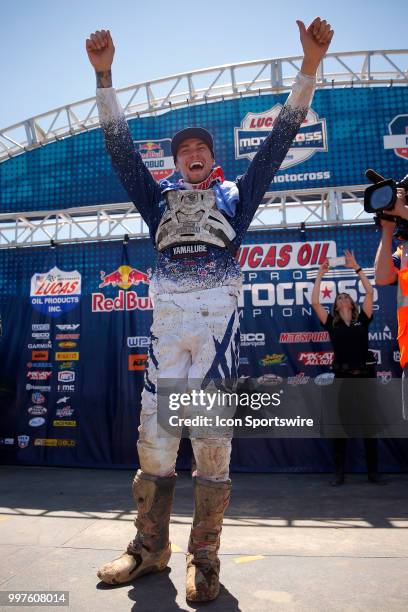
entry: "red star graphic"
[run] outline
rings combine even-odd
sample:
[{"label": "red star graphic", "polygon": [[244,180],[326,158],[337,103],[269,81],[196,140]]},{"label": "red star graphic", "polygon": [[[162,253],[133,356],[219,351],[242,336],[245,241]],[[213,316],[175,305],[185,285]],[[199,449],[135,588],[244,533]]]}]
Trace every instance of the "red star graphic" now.
[{"label": "red star graphic", "polygon": [[321,292],[323,297],[326,298],[330,298],[331,296],[332,290],[330,289],[326,286]]}]

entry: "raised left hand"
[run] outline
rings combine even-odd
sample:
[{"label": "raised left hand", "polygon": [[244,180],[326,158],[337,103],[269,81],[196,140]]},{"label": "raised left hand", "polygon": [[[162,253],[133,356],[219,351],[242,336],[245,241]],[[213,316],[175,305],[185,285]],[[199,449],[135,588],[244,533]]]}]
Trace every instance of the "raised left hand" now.
[{"label": "raised left hand", "polygon": [[321,20],[320,17],[316,17],[308,27],[306,28],[304,23],[298,19],[297,22],[299,29],[301,42],[304,53],[304,63],[306,63],[308,72],[316,71],[319,64],[326,53],[333,37],[334,32],[331,28],[331,25],[325,20]]}]

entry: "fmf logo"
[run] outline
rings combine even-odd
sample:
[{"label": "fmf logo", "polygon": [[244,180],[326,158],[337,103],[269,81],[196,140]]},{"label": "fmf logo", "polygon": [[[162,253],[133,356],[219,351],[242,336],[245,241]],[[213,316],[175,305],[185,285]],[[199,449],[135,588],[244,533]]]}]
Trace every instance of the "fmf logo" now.
[{"label": "fmf logo", "polygon": [[130,287],[142,284],[148,285],[150,281],[149,275],[135,268],[126,265],[122,265],[116,270],[107,274],[101,270],[101,282],[98,288],[105,288],[110,286],[121,288],[116,298],[106,298],[103,293],[92,293],[92,312],[105,312],[129,310],[153,310],[152,300],[147,295],[146,297],[138,296],[135,291],[127,291]]},{"label": "fmf logo", "polygon": [[304,242],[269,244],[260,244],[244,246],[239,249],[237,258],[243,271],[261,270],[277,270],[307,268],[321,265],[327,258],[336,257],[336,243],[333,241],[326,241],[322,242]]},{"label": "fmf logo", "polygon": [[384,136],[384,148],[394,150],[394,153],[401,158],[408,159],[408,113],[395,116],[388,126],[389,134]]},{"label": "fmf logo", "polygon": [[45,273],[35,273],[31,279],[30,298],[32,306],[40,312],[56,317],[75,308],[79,304],[81,292],[81,275],[77,270],[73,271],[64,271],[56,267]]},{"label": "fmf logo", "polygon": [[[247,113],[242,122],[240,128],[234,128],[235,154],[236,159],[246,158],[252,160],[261,144],[267,137],[270,132],[274,127],[279,114],[282,108],[282,104],[277,104],[268,110],[260,113]],[[320,119],[315,111],[309,109],[307,116],[293,142],[280,168],[284,169],[303,162],[311,157],[317,152],[327,152],[327,135],[325,119]]]},{"label": "fmf logo", "polygon": [[156,181],[159,181],[167,178],[173,174],[175,170],[174,160],[171,151],[171,139],[169,138],[150,141],[134,141],[136,148],[140,154],[144,163]]},{"label": "fmf logo", "polygon": [[56,340],[77,340],[80,338],[80,334],[78,333],[76,334],[72,333],[60,333],[56,335]]},{"label": "fmf logo", "polygon": [[298,361],[307,366],[327,366],[332,365],[334,358],[334,353],[326,351],[322,351],[318,352],[302,352],[298,354]]},{"label": "fmf logo", "polygon": [[129,371],[140,371],[145,370],[148,357],[148,355],[146,354],[131,354],[128,358],[128,367]]}]

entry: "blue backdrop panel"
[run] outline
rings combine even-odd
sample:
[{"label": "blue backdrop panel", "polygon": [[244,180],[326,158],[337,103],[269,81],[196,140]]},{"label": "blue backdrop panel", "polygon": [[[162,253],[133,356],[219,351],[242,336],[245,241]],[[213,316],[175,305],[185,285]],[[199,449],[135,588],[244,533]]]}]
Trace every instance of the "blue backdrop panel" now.
[{"label": "blue backdrop panel", "polygon": [[[383,137],[406,135],[408,124],[408,87],[374,87],[320,90],[315,93],[311,111],[271,188],[277,190],[365,184],[364,171],[367,167],[373,167],[388,177],[401,178],[407,173],[408,148],[391,149],[392,143]],[[128,196],[115,176],[105,150],[101,129],[96,129],[40,148],[16,157],[0,164],[0,208],[3,212],[16,211],[49,210],[75,206],[128,201]],[[227,179],[232,180],[246,170],[249,160],[244,154],[254,152],[259,141],[270,128],[281,104],[286,100],[288,94],[254,96],[171,111],[156,117],[129,120],[129,125],[136,145],[158,178],[170,176],[174,169],[169,149],[169,140],[176,131],[188,125],[203,125],[214,134],[216,159],[223,166]]]},{"label": "blue backdrop panel", "polygon": [[[2,325],[0,344],[0,462],[23,464],[110,467],[137,466],[136,441],[152,307],[148,294],[148,274],[154,263],[154,253],[149,240],[133,240],[126,246],[117,242],[0,251],[0,310]],[[326,255],[337,256],[346,248],[354,248],[358,260],[372,278],[372,268],[379,237],[374,227],[347,227],[307,230],[306,234],[295,231],[262,231],[249,233],[239,255],[244,276],[241,361],[241,373],[256,376],[270,373],[289,379],[293,385],[312,384],[318,375],[328,371],[332,356],[331,347],[310,307],[311,292],[319,260]],[[326,471],[331,469],[330,447],[326,440],[261,440],[242,439],[233,441],[232,469],[251,471]],[[395,287],[385,287],[376,292],[374,320],[370,328],[370,347],[377,350],[379,375],[385,378],[400,375],[396,340]],[[354,271],[336,268],[323,280],[324,300],[329,307],[337,292],[347,290],[361,304],[364,294]],[[383,470],[406,469],[408,461],[408,446],[406,440],[387,440],[382,443],[381,461]],[[348,468],[364,469],[362,448],[359,442],[352,442]],[[190,459],[189,441],[182,441],[178,467],[188,467]]]}]

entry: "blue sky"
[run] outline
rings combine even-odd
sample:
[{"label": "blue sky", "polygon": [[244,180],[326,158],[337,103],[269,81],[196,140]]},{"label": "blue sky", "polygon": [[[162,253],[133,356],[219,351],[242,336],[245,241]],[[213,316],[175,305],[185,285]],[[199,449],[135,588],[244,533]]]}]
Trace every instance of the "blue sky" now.
[{"label": "blue sky", "polygon": [[308,23],[317,15],[329,20],[336,31],[332,45],[332,51],[407,48],[408,1],[404,0],[346,0],[330,3],[317,0],[299,0],[290,3],[262,0],[241,1],[237,0],[207,0],[201,3],[190,0],[142,0],[70,0],[66,2],[55,0],[19,0],[15,2],[1,0],[0,5],[0,24],[2,92],[0,99],[0,127],[5,127],[58,106],[94,95],[94,77],[84,49],[85,39],[92,30],[109,27],[114,38],[116,53],[113,71],[114,85],[119,87],[172,74],[226,63],[300,54],[301,50],[296,22],[297,17]]}]

